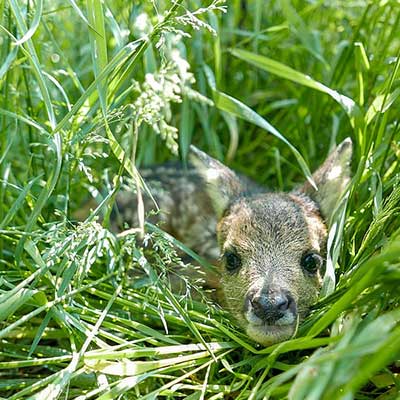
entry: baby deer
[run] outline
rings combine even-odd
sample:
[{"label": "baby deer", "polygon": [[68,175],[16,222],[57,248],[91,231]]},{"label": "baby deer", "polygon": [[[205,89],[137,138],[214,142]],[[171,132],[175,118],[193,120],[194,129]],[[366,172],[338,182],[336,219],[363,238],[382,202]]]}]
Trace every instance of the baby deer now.
[{"label": "baby deer", "polygon": [[[266,346],[290,338],[295,332],[297,324],[306,316],[311,305],[316,302],[321,288],[326,253],[327,225],[337,202],[343,194],[350,178],[350,165],[352,150],[352,141],[346,138],[331,154],[313,175],[318,191],[308,182],[290,193],[277,193],[269,192],[192,146],[190,158],[191,164],[186,170],[177,164],[168,164],[150,169],[144,175],[162,211],[157,218],[163,221],[162,228],[217,266],[219,271],[217,289],[221,294],[220,302],[234,317],[250,338]],[[133,225],[137,223],[133,197],[122,191],[117,198],[117,205],[123,221]]]}]

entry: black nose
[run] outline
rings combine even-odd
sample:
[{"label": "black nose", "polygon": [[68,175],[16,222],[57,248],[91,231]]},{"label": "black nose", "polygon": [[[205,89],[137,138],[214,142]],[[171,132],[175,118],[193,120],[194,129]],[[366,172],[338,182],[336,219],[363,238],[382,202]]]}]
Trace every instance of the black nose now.
[{"label": "black nose", "polygon": [[268,323],[272,324],[281,318],[284,317],[288,310],[295,311],[295,303],[290,294],[282,290],[275,290],[273,291],[264,289],[260,291],[252,296],[250,295],[249,299],[252,311],[257,317]]}]

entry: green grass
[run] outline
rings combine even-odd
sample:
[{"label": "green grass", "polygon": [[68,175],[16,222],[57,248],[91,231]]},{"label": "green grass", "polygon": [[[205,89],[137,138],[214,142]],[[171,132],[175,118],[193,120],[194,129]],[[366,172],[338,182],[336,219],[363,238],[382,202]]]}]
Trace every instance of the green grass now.
[{"label": "green grass", "polygon": [[[224,14],[220,3],[193,1],[163,2],[0,0],[0,398],[152,399],[157,398],[212,399],[396,399],[400,390],[399,368],[400,348],[400,147],[399,98],[400,8],[397,0],[376,1],[232,0]],[[201,295],[175,296],[168,287],[167,277],[181,261],[177,252],[185,247],[144,221],[146,248],[141,247],[135,233],[117,237],[109,231],[109,214],[122,178],[130,175],[138,188],[147,189],[136,168],[178,156],[185,160],[191,142],[267,187],[288,191],[307,178],[334,145],[349,136],[354,142],[353,177],[347,195],[335,214],[330,232],[328,269],[337,281],[327,279],[323,296],[294,339],[264,349],[249,340],[226,314]],[[76,223],[74,216],[91,197],[100,205],[81,223]],[[102,226],[96,218],[104,215]]]}]

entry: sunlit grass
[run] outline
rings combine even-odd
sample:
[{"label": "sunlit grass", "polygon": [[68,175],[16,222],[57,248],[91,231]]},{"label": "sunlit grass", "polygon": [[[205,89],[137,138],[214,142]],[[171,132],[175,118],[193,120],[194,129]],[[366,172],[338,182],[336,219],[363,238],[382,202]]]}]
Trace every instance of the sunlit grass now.
[{"label": "sunlit grass", "polygon": [[[399,392],[398,361],[400,349],[400,253],[399,124],[400,8],[396,1],[367,2],[231,1],[225,14],[220,2],[145,2],[132,5],[121,1],[54,2],[9,0],[0,4],[0,384],[0,396],[9,399],[42,398],[112,399],[117,398],[255,399],[274,398],[307,399],[396,398]],[[336,211],[331,227],[328,269],[336,274],[336,285],[329,281],[320,300],[293,340],[263,348],[250,341],[235,325],[231,317],[196,290],[178,296],[171,291],[167,278],[181,262],[178,251],[191,251],[150,223],[145,223],[145,248],[139,230],[118,236],[110,231],[110,212],[122,178],[130,175],[136,188],[147,190],[136,169],[180,155],[185,159],[191,142],[267,187],[287,191],[304,181],[326,156],[330,148],[348,136],[354,142],[353,176],[347,195]],[[93,198],[91,214],[84,206]],[[75,221],[78,213],[84,222]]]}]

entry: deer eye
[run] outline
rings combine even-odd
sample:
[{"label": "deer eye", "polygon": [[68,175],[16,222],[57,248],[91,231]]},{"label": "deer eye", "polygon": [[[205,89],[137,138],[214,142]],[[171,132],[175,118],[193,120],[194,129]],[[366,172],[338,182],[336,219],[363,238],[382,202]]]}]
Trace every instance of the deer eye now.
[{"label": "deer eye", "polygon": [[240,268],[242,264],[241,258],[240,257],[236,252],[232,251],[229,251],[225,252],[224,257],[226,262],[226,266],[227,270],[232,272]]},{"label": "deer eye", "polygon": [[311,274],[315,274],[322,265],[323,264],[323,260],[321,256],[319,254],[311,252],[310,252],[303,254],[300,264],[302,268],[306,271]]}]

